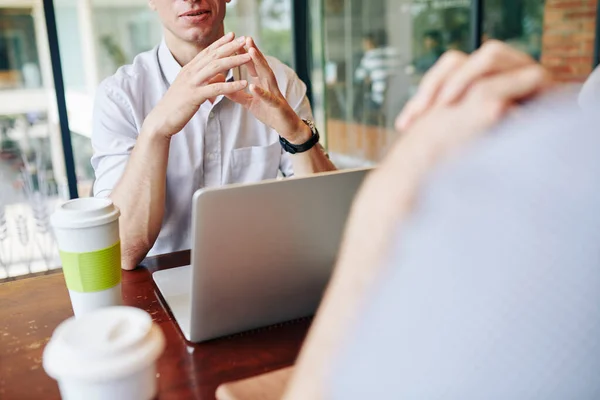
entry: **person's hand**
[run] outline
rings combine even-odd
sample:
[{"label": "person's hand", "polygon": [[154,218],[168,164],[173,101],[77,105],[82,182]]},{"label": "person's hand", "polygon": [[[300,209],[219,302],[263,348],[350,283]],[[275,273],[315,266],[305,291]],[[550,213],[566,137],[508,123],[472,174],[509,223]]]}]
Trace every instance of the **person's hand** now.
[{"label": "person's hand", "polygon": [[250,84],[249,89],[250,93],[242,91],[226,95],[227,97],[245,107],[260,121],[274,130],[280,135],[291,143],[298,144],[306,142],[312,135],[310,129],[301,119],[291,107],[279,89],[276,78],[265,57],[257,47],[252,38],[248,38],[245,49],[253,61],[245,66],[248,70]]},{"label": "person's hand", "polygon": [[244,90],[248,84],[245,80],[230,82],[226,82],[225,73],[231,69],[246,64],[252,60],[249,54],[237,54],[244,46],[246,42],[245,36],[234,40],[234,33],[229,33],[198,54],[193,60],[183,67],[165,95],[144,121],[144,128],[167,138],[171,137],[181,131],[194,115],[205,101],[221,95],[227,95]]},{"label": "person's hand", "polygon": [[[531,67],[538,66],[537,70],[541,68],[537,62],[527,54],[514,49],[508,45],[494,40],[489,40],[478,50],[469,56],[459,51],[447,51],[428,73],[423,77],[417,93],[406,105],[396,122],[396,128],[401,131],[406,131],[421,116],[433,107],[453,104],[459,100],[468,90],[472,86],[483,80],[499,74],[518,71]],[[548,86],[544,84],[538,89],[543,90]],[[544,78],[544,83],[549,83],[548,76]],[[528,93],[533,96],[536,93]]]},{"label": "person's hand", "polygon": [[[425,78],[413,105],[402,115],[407,121],[400,119],[399,127],[405,134],[399,137],[384,160],[365,180],[354,201],[344,235],[334,273],[297,362],[294,376],[288,387],[286,400],[315,399],[325,398],[326,388],[343,342],[358,320],[369,294],[376,290],[374,286],[386,265],[385,260],[397,235],[398,230],[412,212],[421,186],[431,170],[447,158],[452,150],[462,146],[502,119],[511,107],[540,93],[552,84],[547,72],[539,65],[530,61],[528,57],[496,43],[487,45],[479,52],[469,57],[460,53],[449,53],[432,68]],[[498,55],[506,55],[501,61]]]}]

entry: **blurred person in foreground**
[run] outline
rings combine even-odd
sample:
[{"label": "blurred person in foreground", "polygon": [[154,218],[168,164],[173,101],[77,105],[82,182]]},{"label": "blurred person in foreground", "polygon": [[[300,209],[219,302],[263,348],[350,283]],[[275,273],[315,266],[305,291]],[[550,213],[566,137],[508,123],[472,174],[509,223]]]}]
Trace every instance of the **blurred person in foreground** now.
[{"label": "blurred person in foreground", "polygon": [[403,134],[377,169],[369,176],[355,201],[333,278],[303,348],[285,398],[289,400],[389,398],[426,399],[465,399],[600,398],[600,383],[595,376],[600,367],[600,270],[600,216],[596,209],[600,201],[599,117],[581,110],[572,99],[539,103],[539,96],[554,85],[548,73],[530,57],[494,40],[488,42],[471,56],[449,51],[425,77],[417,95],[411,100],[396,123]]},{"label": "blurred person in foreground", "polygon": [[304,84],[291,69],[276,59],[262,54],[252,39],[223,32],[227,0],[149,0],[149,7],[156,12],[163,26],[164,40],[152,50],[138,55],[131,65],[124,66],[101,84],[97,91],[94,106],[92,141],[94,152],[92,163],[95,171],[94,196],[109,197],[121,211],[120,228],[123,268],[132,269],[146,256],[185,250],[191,247],[191,207],[193,194],[197,189],[276,178],[280,172],[286,177],[304,175],[335,169],[320,145]]}]

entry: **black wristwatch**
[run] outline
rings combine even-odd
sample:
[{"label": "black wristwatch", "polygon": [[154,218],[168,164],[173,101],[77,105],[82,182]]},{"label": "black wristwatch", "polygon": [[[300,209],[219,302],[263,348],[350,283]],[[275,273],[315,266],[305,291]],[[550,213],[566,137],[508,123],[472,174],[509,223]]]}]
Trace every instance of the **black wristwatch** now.
[{"label": "black wristwatch", "polygon": [[297,145],[291,143],[282,137],[280,136],[279,140],[282,147],[287,153],[293,154],[305,152],[311,149],[319,142],[320,138],[319,133],[313,121],[303,119],[302,121],[311,129],[312,135],[310,139],[306,142],[302,144]]}]

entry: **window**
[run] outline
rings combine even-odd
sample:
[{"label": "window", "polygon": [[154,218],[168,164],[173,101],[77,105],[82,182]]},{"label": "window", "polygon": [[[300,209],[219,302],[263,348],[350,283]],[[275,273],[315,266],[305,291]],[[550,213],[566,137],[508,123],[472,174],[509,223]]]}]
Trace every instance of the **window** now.
[{"label": "window", "polygon": [[[374,164],[383,157],[396,136],[392,126],[396,116],[414,93],[422,77],[445,50],[452,49],[470,51],[472,1],[466,0],[310,0],[312,51],[307,60],[310,64],[315,116],[332,160],[341,168]],[[42,2],[34,0],[8,0],[0,4],[0,279],[24,273],[42,271],[59,264],[47,218],[56,203],[68,196],[67,174],[56,106],[50,53]],[[137,55],[156,46],[162,38],[162,28],[156,14],[148,8],[146,0],[56,0],[55,9],[68,116],[79,195],[90,195],[94,178],[91,166],[91,122],[94,94],[99,83]],[[493,38],[504,41],[536,58],[562,82],[583,82],[592,71],[594,60],[597,2],[593,0],[483,0],[483,41]],[[294,66],[293,35],[297,23],[292,16],[292,0],[233,0],[227,4],[226,30],[254,37],[263,51],[289,65]]]},{"label": "window", "polygon": [[226,31],[233,31],[239,36],[244,35],[253,37],[263,52],[278,59],[291,67],[293,62],[292,49],[292,33],[291,0],[234,0],[228,5],[226,21]]},{"label": "window", "polygon": [[39,62],[32,8],[0,8],[0,89],[35,88],[40,88],[42,84],[39,66]]},{"label": "window", "polygon": [[325,84],[321,99],[315,99],[325,104],[327,143],[332,160],[341,168],[372,164],[379,161],[395,136],[392,128],[396,116],[415,91],[422,76],[437,60],[445,50],[452,48],[467,51],[469,47],[470,19],[470,0],[424,0],[418,1],[376,0],[367,2],[358,0],[323,0],[312,2],[313,7],[322,11],[322,21],[312,24],[318,28],[312,36],[322,41],[323,60],[316,60],[316,64],[323,63],[322,74]]},{"label": "window", "polygon": [[484,38],[495,38],[506,42],[530,54],[551,71],[556,79],[567,82],[583,82],[592,71],[595,35],[597,2],[588,0],[575,2],[563,0],[552,1],[532,0],[485,0],[484,5]]},{"label": "window", "polygon": [[44,33],[43,14],[40,3],[31,1],[18,1],[14,5],[0,6],[0,279],[32,272],[44,271],[59,265],[58,256],[49,225],[49,216],[65,187],[65,173],[60,136],[56,116],[52,114],[51,101],[53,93],[50,77],[48,48]]}]

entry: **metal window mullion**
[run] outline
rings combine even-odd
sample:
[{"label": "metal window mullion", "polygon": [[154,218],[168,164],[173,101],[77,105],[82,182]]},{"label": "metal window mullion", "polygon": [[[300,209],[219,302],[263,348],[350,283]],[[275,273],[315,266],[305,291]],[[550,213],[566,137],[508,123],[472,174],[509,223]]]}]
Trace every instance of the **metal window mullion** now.
[{"label": "metal window mullion", "polygon": [[310,15],[309,2],[306,0],[292,0],[292,32],[294,68],[298,76],[307,86],[307,98],[312,102],[311,65],[312,38],[310,26]]},{"label": "metal window mullion", "polygon": [[600,23],[600,1],[597,4],[596,12],[595,35],[594,46],[593,63],[592,67],[595,68],[600,64]]},{"label": "metal window mullion", "polygon": [[69,193],[70,199],[78,198],[77,182],[70,131],[68,121],[68,117],[65,94],[64,82],[61,64],[55,13],[53,0],[43,0],[44,13],[52,67],[52,71],[57,104],[58,115],[66,170]]},{"label": "metal window mullion", "polygon": [[472,51],[477,50],[481,46],[482,42],[483,31],[484,9],[484,5],[483,0],[472,0],[471,5],[471,47]]}]

